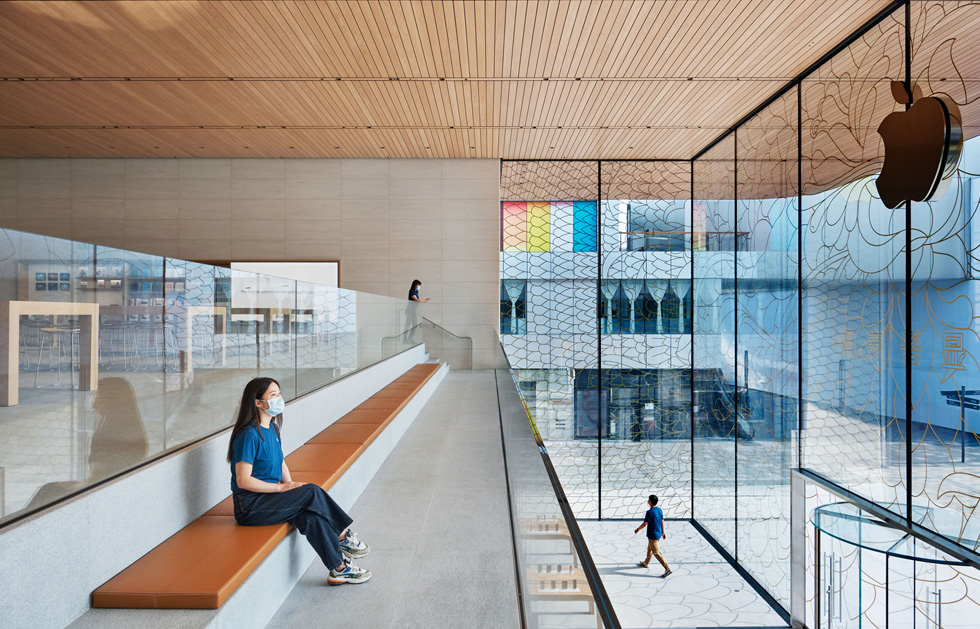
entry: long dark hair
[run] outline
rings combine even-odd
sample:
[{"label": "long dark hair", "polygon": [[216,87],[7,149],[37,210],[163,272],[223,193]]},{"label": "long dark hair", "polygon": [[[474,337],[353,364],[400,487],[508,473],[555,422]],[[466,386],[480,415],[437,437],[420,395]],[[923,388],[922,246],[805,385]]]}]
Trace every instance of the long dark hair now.
[{"label": "long dark hair", "polygon": [[[268,390],[271,384],[281,385],[274,379],[266,377],[253,378],[244,388],[237,418],[230,437],[227,459],[230,463],[233,455],[233,445],[236,438],[242,431],[252,426],[258,426],[260,422],[260,412],[255,402],[261,399]],[[277,433],[281,428],[283,418],[281,414],[273,418],[272,423]]]},{"label": "long dark hair", "polygon": [[416,290],[418,286],[420,286],[422,282],[420,280],[416,279],[412,281],[412,285],[410,291],[414,291]]}]

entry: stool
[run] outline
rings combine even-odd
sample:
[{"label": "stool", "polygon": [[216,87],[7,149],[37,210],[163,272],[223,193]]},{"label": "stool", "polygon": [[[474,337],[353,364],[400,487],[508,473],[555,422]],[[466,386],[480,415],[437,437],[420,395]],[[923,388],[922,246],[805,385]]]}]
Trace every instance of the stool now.
[{"label": "stool", "polygon": [[165,326],[161,323],[141,322],[136,324],[133,344],[134,348],[133,354],[136,369],[145,365],[145,360],[151,353],[156,359],[156,365],[162,364],[158,350],[161,339],[163,344],[163,367],[167,368],[169,360],[172,356],[175,369],[179,360],[179,343],[176,331],[173,326]]},{"label": "stool", "polygon": [[[75,367],[79,365],[80,349],[80,328],[70,327],[50,327],[39,329],[40,337],[38,359],[35,374],[34,386],[38,388],[50,386],[55,386],[60,383],[62,359],[70,352],[69,365],[71,376],[72,387],[77,389],[79,385],[75,381]],[[44,347],[46,339],[48,341],[49,357],[49,366],[53,361],[53,355],[54,345],[58,346],[57,379],[52,385],[38,385],[38,379]],[[66,341],[69,347],[67,351],[65,347]]]},{"label": "stool", "polygon": [[[114,345],[122,345],[123,364],[126,370],[130,369],[130,364],[133,360],[135,352],[135,326],[131,323],[125,322],[103,321],[99,328],[99,356],[100,366],[115,365],[115,354]],[[129,346],[127,351],[127,341]]]},{"label": "stool", "polygon": [[30,369],[30,364],[31,352],[38,347],[40,340],[40,328],[52,326],[52,321],[46,319],[40,320],[28,317],[20,322],[20,335],[19,346],[21,367],[25,369]]}]

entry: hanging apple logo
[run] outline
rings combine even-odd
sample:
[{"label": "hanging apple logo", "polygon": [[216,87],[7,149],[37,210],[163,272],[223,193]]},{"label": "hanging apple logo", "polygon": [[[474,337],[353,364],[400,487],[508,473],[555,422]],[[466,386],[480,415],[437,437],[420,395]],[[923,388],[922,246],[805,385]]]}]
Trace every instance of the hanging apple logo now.
[{"label": "hanging apple logo", "polygon": [[913,104],[907,111],[891,113],[882,121],[877,130],[885,145],[885,162],[875,184],[885,207],[895,209],[906,201],[922,202],[942,197],[956,168],[962,146],[962,129],[959,111],[954,102],[938,97],[922,97],[916,85],[910,94],[903,82],[891,81],[891,93],[899,104]]}]

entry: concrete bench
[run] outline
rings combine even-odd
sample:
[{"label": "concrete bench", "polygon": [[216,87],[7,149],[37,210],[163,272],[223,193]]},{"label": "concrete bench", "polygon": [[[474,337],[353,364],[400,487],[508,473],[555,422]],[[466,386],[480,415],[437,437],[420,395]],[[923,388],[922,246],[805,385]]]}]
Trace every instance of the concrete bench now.
[{"label": "concrete bench", "polygon": [[[257,527],[239,526],[234,519],[232,500],[229,496],[94,591],[91,605],[100,608],[218,609],[287,534],[292,527],[287,524]],[[294,480],[314,483],[328,490],[437,371],[441,365],[427,363],[417,365],[287,456],[286,461]]]}]

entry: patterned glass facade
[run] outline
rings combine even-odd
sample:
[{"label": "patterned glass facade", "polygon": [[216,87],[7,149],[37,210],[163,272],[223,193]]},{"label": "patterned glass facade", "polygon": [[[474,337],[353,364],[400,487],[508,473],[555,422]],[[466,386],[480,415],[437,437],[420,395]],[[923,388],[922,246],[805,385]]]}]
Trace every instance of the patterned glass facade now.
[{"label": "patterned glass facade", "polygon": [[[691,161],[503,162],[501,296],[526,300],[527,326],[502,328],[502,341],[565,490],[580,518],[638,518],[647,492],[658,494],[667,517],[693,519],[786,610],[792,605],[790,470],[800,468],[968,551],[976,551],[980,534],[980,361],[977,270],[980,266],[980,138],[980,3],[913,1],[882,17]],[[826,541],[820,551],[813,527],[807,527],[809,626],[925,626],[968,627],[979,610],[970,595],[979,572],[923,545],[889,565],[881,555]],[[958,165],[934,199],[887,209],[875,185],[886,158],[878,127],[886,115],[906,110],[892,95],[891,81],[909,81],[922,95],[942,97],[962,122],[964,141]],[[836,499],[808,484],[806,512]],[[818,598],[815,583],[833,590]]]}]

